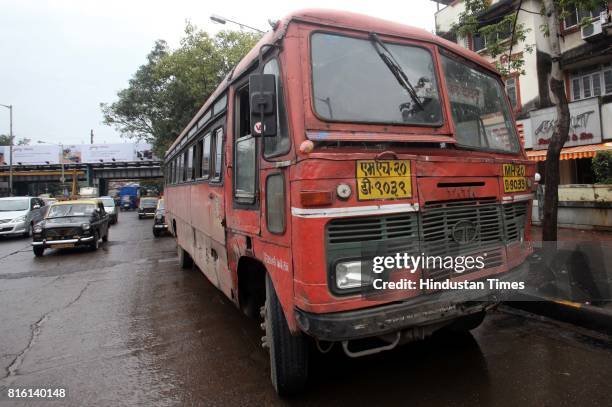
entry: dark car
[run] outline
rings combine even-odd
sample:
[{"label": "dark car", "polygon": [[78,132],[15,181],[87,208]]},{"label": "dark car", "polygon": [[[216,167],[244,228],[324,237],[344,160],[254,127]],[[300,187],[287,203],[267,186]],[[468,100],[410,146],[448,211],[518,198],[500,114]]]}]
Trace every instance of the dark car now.
[{"label": "dark car", "polygon": [[98,249],[101,240],[107,242],[109,234],[109,217],[106,213],[102,202],[97,200],[62,201],[51,205],[44,219],[34,226],[32,243],[34,255],[42,256],[47,248],[57,249],[84,246],[90,247],[94,250]]},{"label": "dark car", "polygon": [[154,218],[153,233],[155,237],[159,237],[163,234],[167,232],[168,228],[167,223],[166,225],[164,199],[159,199],[158,203]]},{"label": "dark car", "polygon": [[156,210],[158,202],[158,198],[144,197],[140,199],[138,211],[138,215],[139,219],[147,217],[154,217]]}]

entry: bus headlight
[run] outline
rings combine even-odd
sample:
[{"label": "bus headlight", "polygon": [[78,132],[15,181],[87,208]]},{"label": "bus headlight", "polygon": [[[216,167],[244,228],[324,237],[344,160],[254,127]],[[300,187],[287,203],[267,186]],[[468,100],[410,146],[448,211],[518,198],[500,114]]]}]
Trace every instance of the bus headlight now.
[{"label": "bus headlight", "polygon": [[341,290],[357,288],[362,286],[362,279],[361,274],[362,261],[349,261],[347,262],[341,262],[336,264],[335,273],[336,287]]}]

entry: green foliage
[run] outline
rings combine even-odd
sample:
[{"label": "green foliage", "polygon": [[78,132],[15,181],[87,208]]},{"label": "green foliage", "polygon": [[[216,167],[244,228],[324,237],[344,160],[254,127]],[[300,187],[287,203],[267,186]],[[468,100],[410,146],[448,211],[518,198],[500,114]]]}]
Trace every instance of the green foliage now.
[{"label": "green foliage", "polygon": [[[31,141],[31,139],[27,138],[16,139],[14,145],[25,146],[30,145]],[[2,134],[1,136],[0,134],[0,146],[9,146],[10,144],[10,137],[7,135]]]},{"label": "green foliage", "polygon": [[596,178],[596,182],[606,184],[612,184],[612,151],[599,151],[596,155],[592,160],[592,167]]},{"label": "green foliage", "polygon": [[[461,37],[474,36],[478,35],[486,38],[487,44],[487,54],[494,58],[506,54],[505,63],[496,62],[496,66],[502,75],[506,75],[516,72],[524,75],[524,58],[515,54],[517,44],[524,43],[530,30],[523,24],[516,22],[517,13],[511,13],[499,19],[486,20],[482,17],[491,5],[491,0],[464,0],[465,11],[460,14],[457,22],[451,26],[451,31]],[[561,18],[568,16],[571,10],[576,7],[586,10],[593,10],[602,5],[607,4],[607,0],[554,0],[558,13]],[[524,44],[523,52],[532,53],[534,49],[534,44]],[[543,23],[540,28],[546,37],[550,35],[548,25]],[[544,9],[538,11],[532,10],[521,10],[520,13],[539,13],[544,16]],[[512,42],[507,34],[509,28],[512,34]],[[587,19],[582,19],[581,24],[589,23]],[[511,48],[513,53],[512,57],[509,56]]]},{"label": "green foliage", "polygon": [[223,31],[212,37],[192,24],[187,22],[184,35],[178,48],[172,51],[164,40],[158,40],[147,57],[147,62],[138,69],[130,81],[128,87],[118,92],[118,100],[110,104],[101,103],[105,124],[113,126],[125,137],[143,140],[152,143],[155,154],[161,157],[166,150],[209,96],[228,73],[255,44],[260,38],[260,34],[230,31]]}]

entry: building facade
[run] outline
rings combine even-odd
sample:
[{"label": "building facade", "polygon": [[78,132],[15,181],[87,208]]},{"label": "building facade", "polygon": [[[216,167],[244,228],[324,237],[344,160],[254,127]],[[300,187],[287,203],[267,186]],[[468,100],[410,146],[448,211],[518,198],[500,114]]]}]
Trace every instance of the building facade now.
[{"label": "building facade", "polygon": [[[594,180],[590,159],[600,150],[612,150],[612,23],[610,18],[611,0],[607,5],[595,10],[569,9],[569,15],[561,21],[561,67],[565,75],[566,93],[570,102],[571,125],[569,137],[561,154],[560,172],[562,184],[592,184]],[[524,74],[512,72],[505,79],[506,89],[516,117],[524,145],[530,159],[539,162],[538,171],[543,174],[547,147],[555,125],[556,115],[548,89],[548,81],[551,68],[550,45],[541,28],[546,22],[540,12],[543,3],[539,0],[492,0],[489,9],[478,18],[487,24],[495,23],[510,13],[516,14],[518,23],[528,30],[525,40],[513,46],[511,58],[520,57],[524,59]],[[472,50],[494,63],[506,63],[509,56],[505,53],[495,59],[487,52],[487,39],[477,35],[459,39],[450,29],[465,9],[464,0],[444,1],[438,0],[439,9],[435,15],[437,34]],[[507,32],[498,34],[498,39],[510,41],[511,27]],[[582,25],[582,21],[589,21],[589,25]]]}]

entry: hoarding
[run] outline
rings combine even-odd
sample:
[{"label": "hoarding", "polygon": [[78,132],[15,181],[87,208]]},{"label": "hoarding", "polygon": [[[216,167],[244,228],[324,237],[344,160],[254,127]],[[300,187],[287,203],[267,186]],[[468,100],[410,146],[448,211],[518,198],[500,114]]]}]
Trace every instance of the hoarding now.
[{"label": "hoarding", "polygon": [[[16,165],[33,165],[56,164],[62,163],[67,164],[89,163],[90,164],[110,162],[130,162],[137,161],[158,160],[153,154],[151,145],[147,143],[125,143],[121,144],[87,144],[51,145],[13,146],[13,163]],[[0,165],[9,165],[9,146],[0,146]]]},{"label": "hoarding", "polygon": [[[569,103],[570,114],[571,118],[570,122],[569,137],[564,146],[565,147],[602,143],[602,136],[599,103],[599,98],[591,98],[575,102]],[[530,112],[531,123],[531,127],[533,131],[533,149],[547,149],[551,137],[556,128],[557,120],[555,107]]]},{"label": "hoarding", "polygon": [[[38,145],[36,146],[13,146],[13,164],[20,165],[33,165],[56,164],[60,164],[60,147],[55,145]],[[8,157],[4,157],[8,162]]]}]

